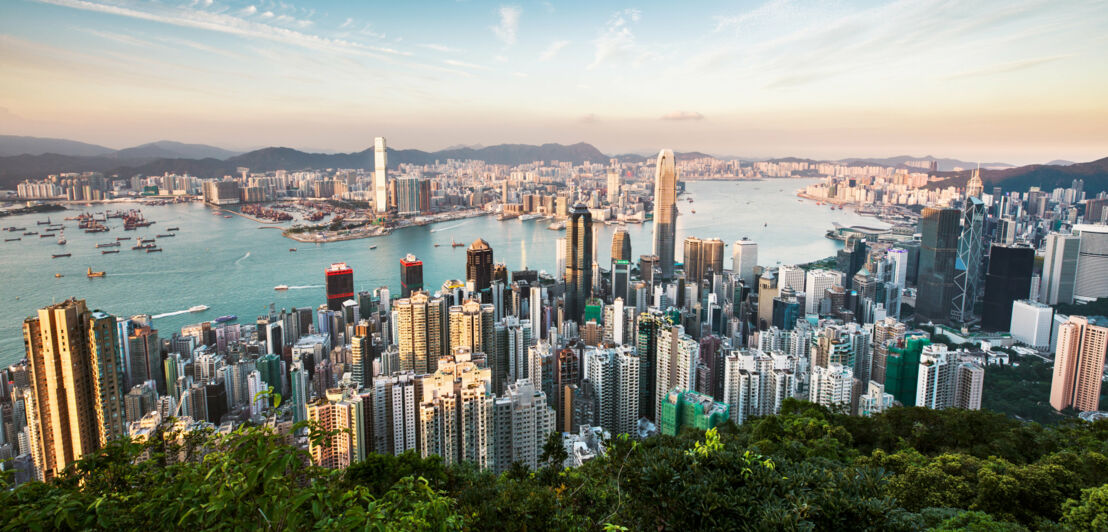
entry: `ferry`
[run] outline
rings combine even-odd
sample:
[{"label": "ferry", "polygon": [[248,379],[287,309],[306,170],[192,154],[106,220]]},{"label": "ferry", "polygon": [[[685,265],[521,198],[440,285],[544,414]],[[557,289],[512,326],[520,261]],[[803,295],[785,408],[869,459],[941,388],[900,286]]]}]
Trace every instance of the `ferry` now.
[{"label": "ferry", "polygon": [[567,227],[565,221],[558,221],[550,224],[546,227],[550,230],[557,231],[563,230]]},{"label": "ferry", "polygon": [[197,305],[189,308],[189,312],[201,312],[205,311],[209,309],[209,307],[205,305]]},{"label": "ferry", "polygon": [[228,219],[232,218],[232,215],[225,215],[222,217]]},{"label": "ferry", "polygon": [[141,244],[143,245],[138,245],[134,246],[130,249],[135,250],[151,249],[156,247],[155,245],[151,244]]},{"label": "ferry", "polygon": [[92,271],[90,266],[87,270],[87,278],[97,278],[104,277],[107,273],[104,271]]},{"label": "ferry", "polygon": [[51,225],[51,222],[49,218],[48,217],[46,221],[37,221],[36,224],[39,225]]},{"label": "ferry", "polygon": [[32,231],[28,231],[30,232],[25,232],[24,231],[23,236],[31,236],[38,235],[38,232]]},{"label": "ferry", "polygon": [[461,247],[465,245],[464,243],[459,243],[457,242],[452,238],[451,244],[452,248]]},{"label": "ferry", "polygon": [[160,248],[155,247],[151,247],[146,249],[146,253],[160,252],[163,250]]},{"label": "ferry", "polygon": [[120,250],[104,250],[100,252],[103,254],[116,254],[120,252]]},{"label": "ferry", "polygon": [[282,284],[283,285],[278,285],[274,287],[274,290],[279,291],[286,291],[290,288],[286,285]]},{"label": "ferry", "polygon": [[52,258],[60,258],[65,257],[69,257],[72,255],[69,253],[65,253],[61,254],[52,254]]},{"label": "ferry", "polygon": [[213,321],[216,323],[222,323],[235,320],[237,319],[237,315],[226,315],[218,317]]}]

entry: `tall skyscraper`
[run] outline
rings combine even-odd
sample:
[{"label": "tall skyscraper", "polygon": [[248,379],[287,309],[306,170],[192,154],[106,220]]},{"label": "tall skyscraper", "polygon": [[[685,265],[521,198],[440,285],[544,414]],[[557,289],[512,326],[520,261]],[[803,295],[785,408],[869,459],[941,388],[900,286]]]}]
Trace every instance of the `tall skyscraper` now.
[{"label": "tall skyscraper", "polygon": [[630,272],[631,264],[626,260],[613,260],[611,270],[611,287],[613,299],[621,298],[624,300],[628,300],[630,288]]},{"label": "tall skyscraper", "polygon": [[1035,252],[1033,248],[1022,246],[1004,246],[994,244],[991,249],[988,272],[985,285],[984,303],[982,313],[982,327],[987,330],[1006,331],[1011,323],[1012,306],[1014,301],[1028,298],[1031,285],[1031,279],[1034,266]]},{"label": "tall skyscraper", "polygon": [[677,209],[676,204],[676,187],[677,177],[675,161],[672,150],[662,149],[657,158],[655,181],[653,227],[653,254],[659,258],[659,266],[662,279],[672,279],[674,269]]},{"label": "tall skyscraper", "polygon": [[699,360],[699,343],[685,334],[683,326],[664,327],[658,330],[657,347],[655,362],[656,375],[654,412],[660,416],[662,400],[668,392],[674,390],[689,390],[693,389],[694,370]]},{"label": "tall skyscraper", "polygon": [[1074,291],[1074,298],[1086,301],[1091,301],[1103,297],[1108,297],[1108,225],[1077,224],[1073,228],[1073,232],[1080,236],[1080,244],[1078,256],[1076,280]]},{"label": "tall skyscraper", "polygon": [[984,203],[978,197],[972,196],[967,198],[963,209],[961,233],[958,242],[958,254],[955,265],[954,282],[954,296],[952,301],[951,318],[958,323],[970,323],[975,321],[974,306],[977,300],[984,258],[984,225],[986,216]]},{"label": "tall skyscraper", "polygon": [[632,261],[632,252],[630,235],[626,229],[617,229],[613,234],[612,238],[611,257],[611,261],[621,260]]},{"label": "tall skyscraper", "polygon": [[1039,300],[1047,305],[1066,304],[1072,304],[1074,297],[1074,288],[1077,272],[1080,237],[1076,235],[1051,233],[1046,236],[1044,245],[1045,249]]},{"label": "tall skyscraper", "polygon": [[[822,301],[826,296],[826,290],[835,286],[842,286],[842,274],[837,271],[821,269],[809,270],[805,275],[805,286],[806,294],[805,303],[806,307],[805,310],[806,314],[819,314]],[[830,309],[833,312],[837,309]]]},{"label": "tall skyscraper", "polygon": [[376,453],[398,455],[408,450],[417,449],[416,435],[417,431],[417,405],[415,397],[416,379],[414,372],[396,372],[391,375],[382,375],[373,380],[372,402],[373,448]]},{"label": "tall skyscraper", "polygon": [[425,179],[417,177],[402,177],[395,180],[397,197],[397,213],[400,215],[417,215],[430,209],[428,204],[425,205],[425,199],[429,202],[429,198],[425,198],[425,191],[429,192],[429,182]]},{"label": "tall skyscraper", "polygon": [[566,227],[566,260],[565,281],[566,285],[565,302],[566,317],[581,324],[586,300],[591,296],[593,259],[592,254],[592,242],[593,236],[590,211],[582,204],[576,204],[570,214]]},{"label": "tall skyscraper", "polygon": [[971,198],[981,198],[984,188],[980,175],[980,168],[974,169],[974,171],[970,179],[967,184],[966,191],[966,195],[967,199]]},{"label": "tall skyscraper", "polygon": [[608,170],[607,177],[607,200],[609,204],[614,205],[618,204],[621,190],[620,171],[618,168],[613,168]]},{"label": "tall skyscraper", "polygon": [[353,271],[346,263],[333,263],[330,267],[325,270],[326,284],[327,309],[334,311],[341,311],[345,301],[354,297]]},{"label": "tall skyscraper", "polygon": [[687,237],[684,242],[684,253],[683,257],[686,282],[692,284],[698,284],[704,280],[711,280],[712,274],[721,273],[723,269],[724,244],[722,240],[714,238],[704,240],[694,237]]},{"label": "tall skyscraper", "polygon": [[374,161],[375,165],[374,184],[374,203],[375,209],[378,214],[382,214],[386,212],[388,208],[388,192],[386,139],[383,137],[376,137],[374,143]]},{"label": "tall skyscraper", "polygon": [[469,348],[453,349],[453,354],[442,358],[435,373],[418,377],[416,384],[416,400],[418,405],[417,432],[417,443],[421,456],[439,455],[447,466],[468,461],[482,469],[489,467],[493,428],[493,396],[488,392],[486,384],[490,381],[490,370],[475,363]]},{"label": "tall skyscraper", "polygon": [[401,297],[410,297],[412,293],[423,289],[423,263],[412,254],[409,254],[400,260]]},{"label": "tall skyscraper", "polygon": [[413,371],[418,374],[433,372],[439,358],[447,353],[447,302],[441,297],[431,298],[426,291],[418,291],[410,297],[397,300],[394,306],[397,321],[396,326],[401,371]]},{"label": "tall skyscraper", "polygon": [[753,289],[756,285],[757,280],[755,276],[754,270],[757,263],[757,244],[746,238],[733,243],[732,260],[733,258],[732,271],[742,279],[748,288]]},{"label": "tall skyscraper", "polygon": [[30,451],[38,479],[50,480],[73,461],[104,446],[108,440],[123,435],[126,421],[124,399],[124,372],[117,354],[119,342],[115,317],[100,311],[89,311],[84,300],[72,299],[38,310],[38,316],[25,319],[23,327],[33,404],[26,407]]},{"label": "tall skyscraper", "polygon": [[485,240],[481,239],[476,239],[467,250],[467,260],[466,264],[467,280],[473,282],[475,291],[481,291],[489,288],[491,284],[493,268],[493,250]]},{"label": "tall skyscraper", "polygon": [[1083,412],[1099,410],[1099,399],[1104,371],[1105,356],[1108,349],[1108,327],[1084,317],[1070,316],[1068,320],[1059,327],[1050,399],[1050,405],[1058,411],[1070,407]]},{"label": "tall skyscraper", "polygon": [[449,354],[462,347],[470,349],[471,353],[484,353],[491,356],[495,349],[495,307],[490,304],[482,304],[475,300],[467,300],[461,305],[449,307],[448,313],[449,333],[450,337]]},{"label": "tall skyscraper", "polygon": [[916,311],[919,321],[928,320],[938,323],[945,323],[949,322],[954,290],[953,282],[959,234],[959,209],[941,208],[924,208],[920,221],[921,246],[917,303]]}]

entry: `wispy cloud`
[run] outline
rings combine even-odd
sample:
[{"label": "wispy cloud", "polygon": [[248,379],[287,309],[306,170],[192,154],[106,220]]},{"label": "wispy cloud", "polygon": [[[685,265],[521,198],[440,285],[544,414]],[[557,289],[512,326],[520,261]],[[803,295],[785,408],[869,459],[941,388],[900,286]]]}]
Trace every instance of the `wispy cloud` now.
[{"label": "wispy cloud", "polygon": [[661,120],[674,121],[695,121],[702,120],[706,117],[699,112],[683,111],[674,111],[666,114],[660,117]]},{"label": "wispy cloud", "polygon": [[539,56],[539,61],[548,61],[552,59],[564,48],[570,43],[570,41],[564,40],[558,40],[551,43]]},{"label": "wispy cloud", "polygon": [[417,46],[434,51],[444,53],[453,53],[460,52],[460,49],[440,44],[434,43],[422,43]]},{"label": "wispy cloud", "polygon": [[952,80],[991,75],[1012,72],[1027,69],[1069,57],[1068,55],[1057,55],[1059,56],[1044,57],[1008,62],[973,70],[966,71],[950,75],[943,78],[945,80]]},{"label": "wispy cloud", "polygon": [[635,36],[631,29],[631,25],[638,22],[642,13],[636,9],[627,9],[617,12],[609,19],[594,42],[596,49],[593,63],[587,67],[593,69],[606,62],[622,58],[630,58],[637,61],[644,55],[643,50],[636,42]]},{"label": "wispy cloud", "polygon": [[499,23],[491,28],[495,36],[507,46],[514,45],[517,39],[517,35],[520,18],[522,14],[522,7],[505,5],[500,7],[498,11],[499,19]]},{"label": "wispy cloud", "polygon": [[465,68],[481,70],[490,70],[490,68],[486,66],[462,61],[450,59],[447,59],[442,62],[448,65],[461,68]]}]

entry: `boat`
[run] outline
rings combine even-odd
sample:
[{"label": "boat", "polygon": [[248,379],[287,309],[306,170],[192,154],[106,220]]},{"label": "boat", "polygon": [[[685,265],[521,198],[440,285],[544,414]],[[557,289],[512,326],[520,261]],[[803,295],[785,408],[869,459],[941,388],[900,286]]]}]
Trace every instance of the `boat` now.
[{"label": "boat", "polygon": [[368,248],[371,250],[373,250],[377,248],[377,245],[372,245]]},{"label": "boat", "polygon": [[36,224],[39,225],[51,225],[50,219],[48,217],[46,221],[37,221]]},{"label": "boat", "polygon": [[282,284],[283,285],[278,285],[274,287],[274,290],[279,291],[286,291],[290,288],[286,285]]},{"label": "boat", "polygon": [[21,237],[18,237],[14,238],[9,238],[5,239],[5,242],[18,241],[22,240],[21,239]]},{"label": "boat", "polygon": [[224,215],[223,217],[227,219],[232,218],[232,216],[230,215]]},{"label": "boat", "polygon": [[216,323],[222,323],[235,320],[237,319],[237,315],[226,315],[218,317],[213,321]]},{"label": "boat", "polygon": [[114,247],[118,247],[121,245],[119,241],[116,241],[116,242],[96,244],[95,248]]},{"label": "boat", "polygon": [[205,305],[197,305],[189,308],[189,312],[201,312],[205,311],[209,309],[209,307]]},{"label": "boat", "polygon": [[167,234],[160,234],[156,235],[157,238],[170,237],[174,237],[175,235],[171,233]]},{"label": "boat", "polygon": [[461,247],[465,245],[466,244],[462,243],[456,242],[452,237],[451,246],[452,248]]},{"label": "boat", "polygon": [[147,248],[146,251],[148,253],[157,252],[161,252],[162,250],[161,248],[153,247],[149,247],[151,248]]},{"label": "boat", "polygon": [[167,230],[171,232],[178,231],[179,229],[179,227],[171,227],[167,229]]},{"label": "boat", "polygon": [[100,252],[103,254],[116,254],[120,252],[120,250],[104,250]]},{"label": "boat", "polygon": [[92,271],[90,266],[87,270],[87,278],[95,278],[104,277],[107,273],[104,271]]},{"label": "boat", "polygon": [[129,240],[131,238],[126,236],[125,236],[123,237],[116,237],[116,240],[119,241]]},{"label": "boat", "polygon": [[60,238],[57,242],[58,245],[65,245],[67,244],[67,240],[63,237],[64,238]]},{"label": "boat", "polygon": [[557,221],[547,225],[549,230],[559,231],[565,229],[566,225],[565,221]]},{"label": "boat", "polygon": [[440,244],[436,243],[432,246],[436,247],[440,247]]},{"label": "boat", "polygon": [[532,213],[530,214],[524,214],[519,216],[519,220],[522,221],[526,221],[541,218],[541,214]]},{"label": "boat", "polygon": [[60,258],[65,257],[69,257],[72,255],[69,253],[64,253],[60,254],[52,254],[52,258]]},{"label": "boat", "polygon": [[56,236],[54,233],[43,233],[39,235],[41,239],[42,238],[48,238]]},{"label": "boat", "polygon": [[297,250],[297,248],[289,248],[289,251],[292,252],[296,252]]},{"label": "boat", "polygon": [[38,232],[32,231],[28,231],[30,232],[25,232],[24,231],[23,236],[31,236],[38,235]]},{"label": "boat", "polygon": [[63,277],[63,275],[59,273],[55,273],[55,278],[59,278]]}]

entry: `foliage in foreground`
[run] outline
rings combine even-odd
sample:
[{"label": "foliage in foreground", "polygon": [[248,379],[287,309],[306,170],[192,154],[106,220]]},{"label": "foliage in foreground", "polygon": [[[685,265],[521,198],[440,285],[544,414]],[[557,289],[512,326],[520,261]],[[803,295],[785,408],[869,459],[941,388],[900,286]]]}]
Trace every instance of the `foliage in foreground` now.
[{"label": "foliage in foreground", "polygon": [[779,415],[703,432],[689,431],[678,437],[659,437],[640,442],[623,437],[611,441],[607,455],[570,470],[549,466],[534,471],[518,466],[499,476],[466,465],[445,466],[439,457],[374,455],[342,472],[313,467],[304,452],[286,445],[284,438],[256,427],[221,436],[197,435],[181,443],[158,434],[144,445],[122,441],[82,460],[49,484],[31,483],[0,494],[0,527],[23,530],[110,528],[195,529],[549,530],[556,529],[701,530],[1104,530],[1108,525],[1108,420],[1092,424],[1070,421],[1053,428],[1015,421],[997,413],[901,408],[870,419],[842,416],[808,403],[790,401]]}]

